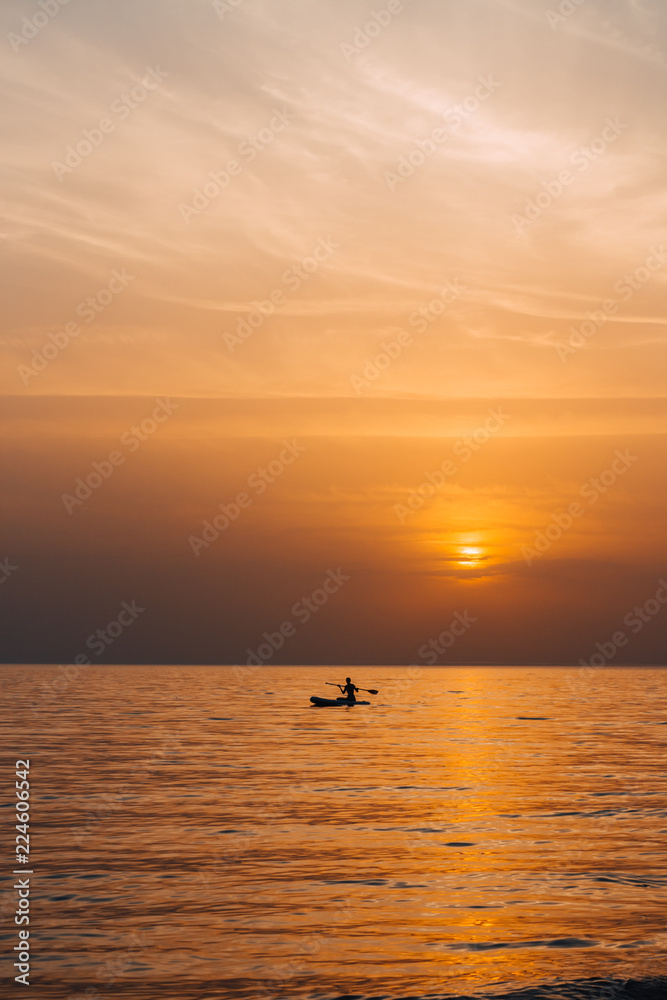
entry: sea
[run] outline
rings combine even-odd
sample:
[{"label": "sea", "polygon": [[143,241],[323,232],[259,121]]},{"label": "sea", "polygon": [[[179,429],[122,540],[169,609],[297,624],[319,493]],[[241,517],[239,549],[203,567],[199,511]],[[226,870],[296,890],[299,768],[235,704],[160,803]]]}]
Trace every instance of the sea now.
[{"label": "sea", "polygon": [[[120,996],[146,1000],[434,1000],[478,998],[610,1000],[667,997],[667,671],[661,668],[334,666],[37,666],[2,666],[2,890],[0,901],[3,995],[88,1000]],[[18,883],[29,885],[29,990],[13,981],[18,943]],[[15,770],[28,773],[29,797],[29,858],[19,864],[15,853]],[[359,693],[370,705],[311,707],[310,695],[331,696],[347,676],[376,695]]]}]

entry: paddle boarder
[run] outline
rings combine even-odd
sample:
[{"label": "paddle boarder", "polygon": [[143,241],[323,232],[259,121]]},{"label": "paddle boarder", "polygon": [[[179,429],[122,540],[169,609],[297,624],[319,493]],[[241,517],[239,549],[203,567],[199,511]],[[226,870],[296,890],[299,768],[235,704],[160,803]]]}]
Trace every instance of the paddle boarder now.
[{"label": "paddle boarder", "polygon": [[350,677],[347,677],[345,686],[338,685],[339,688],[346,697],[349,702],[354,703],[356,702],[355,692],[359,692],[359,688],[352,683]]}]

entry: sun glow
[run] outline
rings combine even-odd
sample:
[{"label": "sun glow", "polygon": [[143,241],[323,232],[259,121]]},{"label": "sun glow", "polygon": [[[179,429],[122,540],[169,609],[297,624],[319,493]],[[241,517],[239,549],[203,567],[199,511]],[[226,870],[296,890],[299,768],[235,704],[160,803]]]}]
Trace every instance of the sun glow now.
[{"label": "sun glow", "polygon": [[[478,533],[462,532],[448,538],[434,538],[433,541],[439,550],[439,557],[450,570],[456,568],[462,571],[483,570],[493,558],[492,553],[496,546],[479,537]],[[464,577],[468,574],[463,573]]]},{"label": "sun glow", "polygon": [[477,546],[462,546],[459,551],[460,557],[458,560],[459,565],[466,566],[479,566],[482,560],[483,550]]}]

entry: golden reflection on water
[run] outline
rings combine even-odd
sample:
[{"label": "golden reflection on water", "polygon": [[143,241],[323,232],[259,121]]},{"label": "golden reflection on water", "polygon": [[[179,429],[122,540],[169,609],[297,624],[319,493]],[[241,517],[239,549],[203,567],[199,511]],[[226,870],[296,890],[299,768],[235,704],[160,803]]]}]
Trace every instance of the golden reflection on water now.
[{"label": "golden reflection on water", "polygon": [[224,997],[314,997],[318,992],[401,995],[516,987],[596,976],[637,977],[666,971],[665,944],[667,785],[664,770],[666,689],[663,671],[506,668],[345,668],[357,684],[380,689],[370,707],[310,709],[307,698],[340,672],[330,668],[265,668],[240,677],[232,668],[93,668],[49,699],[42,695],[56,668],[0,668],[25,727],[19,742],[5,723],[2,740],[10,756],[30,755],[33,778],[35,893],[40,916],[35,930],[40,996],[63,996],[113,978],[112,987],[139,997],[199,998],[207,982]]}]

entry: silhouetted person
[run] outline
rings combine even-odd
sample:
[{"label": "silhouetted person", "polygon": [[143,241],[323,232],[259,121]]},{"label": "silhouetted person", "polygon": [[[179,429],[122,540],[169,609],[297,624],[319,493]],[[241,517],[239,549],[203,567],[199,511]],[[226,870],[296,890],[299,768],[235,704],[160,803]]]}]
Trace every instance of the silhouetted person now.
[{"label": "silhouetted person", "polygon": [[345,686],[338,685],[341,691],[352,704],[356,702],[355,692],[360,690],[351,681],[350,677],[347,677]]}]

